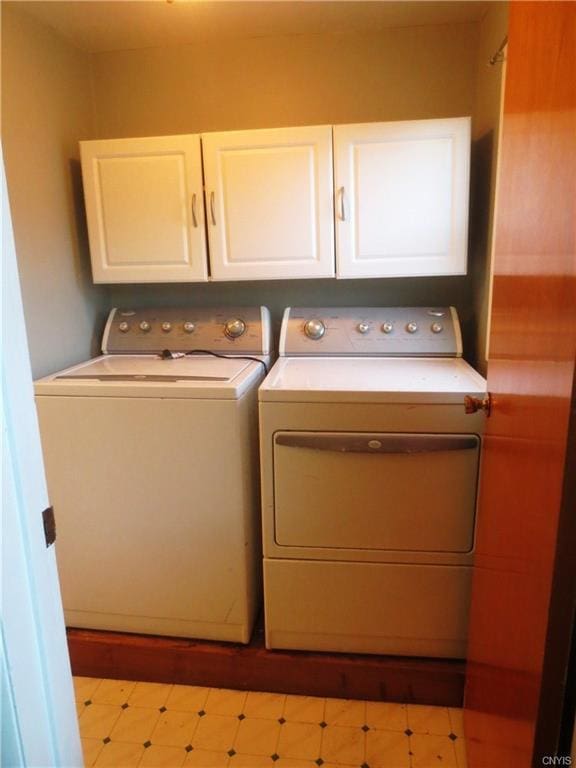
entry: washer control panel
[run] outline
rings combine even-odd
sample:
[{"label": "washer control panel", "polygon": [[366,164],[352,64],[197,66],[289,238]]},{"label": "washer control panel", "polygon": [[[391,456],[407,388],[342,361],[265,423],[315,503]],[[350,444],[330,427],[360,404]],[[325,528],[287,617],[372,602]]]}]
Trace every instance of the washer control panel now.
[{"label": "washer control panel", "polygon": [[106,354],[148,354],[159,353],[167,349],[173,352],[184,352],[199,349],[230,354],[269,355],[271,350],[271,328],[269,310],[265,307],[248,307],[202,308],[186,307],[188,308],[112,309],[108,318],[102,342],[102,351]]},{"label": "washer control panel", "polygon": [[289,308],[284,311],[280,341],[280,356],[386,356],[457,357],[462,355],[461,330],[455,307],[339,308]]}]

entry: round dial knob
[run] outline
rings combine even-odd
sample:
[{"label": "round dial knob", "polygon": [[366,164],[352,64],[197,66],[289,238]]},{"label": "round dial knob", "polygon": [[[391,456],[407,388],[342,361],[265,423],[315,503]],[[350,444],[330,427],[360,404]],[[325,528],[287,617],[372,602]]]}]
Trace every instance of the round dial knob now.
[{"label": "round dial knob", "polygon": [[442,332],[443,330],[443,326],[441,323],[435,322],[431,324],[431,330],[433,333],[438,334]]},{"label": "round dial knob", "polygon": [[369,323],[365,322],[359,322],[357,326],[357,331],[362,334],[365,334],[369,332],[370,328],[370,327]]},{"label": "round dial knob", "polygon": [[406,324],[406,331],[411,334],[412,334],[416,333],[418,329],[418,325],[414,322],[410,322]]},{"label": "round dial knob", "polygon": [[317,340],[321,339],[324,335],[326,330],[325,326],[322,320],[316,319],[310,319],[305,323],[304,327],[304,331],[307,337],[313,340]]},{"label": "round dial knob", "polygon": [[169,322],[163,322],[161,326],[163,332],[170,332],[172,329],[172,324]]},{"label": "round dial knob", "polygon": [[194,332],[195,328],[195,324],[193,322],[187,321],[183,323],[183,329],[186,333],[190,334]]},{"label": "round dial knob", "polygon": [[128,322],[124,321],[123,321],[119,323],[118,327],[120,331],[120,332],[124,333],[128,332],[130,327]]},{"label": "round dial knob", "polygon": [[148,332],[151,330],[151,326],[149,322],[145,320],[144,320],[140,322],[139,326],[140,330],[144,332]]},{"label": "round dial knob", "polygon": [[238,318],[234,318],[227,321],[224,328],[225,333],[229,338],[234,339],[238,338],[242,336],[246,330],[246,324],[242,319]]},{"label": "round dial knob", "polygon": [[394,327],[392,323],[390,322],[384,322],[381,327],[382,332],[386,334],[390,334],[393,331]]}]

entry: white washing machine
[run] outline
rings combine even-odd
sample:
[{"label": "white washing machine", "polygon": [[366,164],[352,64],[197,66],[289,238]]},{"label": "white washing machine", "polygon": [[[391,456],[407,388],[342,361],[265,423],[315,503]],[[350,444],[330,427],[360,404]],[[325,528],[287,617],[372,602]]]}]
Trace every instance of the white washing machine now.
[{"label": "white washing machine", "polygon": [[459,322],[454,308],[335,308],[287,309],[283,317],[279,358],[259,390],[260,418],[266,644],[270,648],[339,651],[461,658],[465,656],[473,554],[480,450],[485,415],[465,413],[464,396],[484,397],[487,382],[463,360]]},{"label": "white washing machine", "polygon": [[260,600],[261,565],[257,414],[257,389],[270,362],[270,324],[268,310],[259,308],[111,310],[104,334],[101,357],[41,379],[34,385],[50,496],[55,509],[57,529],[56,549],[66,620],[69,626],[231,641],[248,642]]}]

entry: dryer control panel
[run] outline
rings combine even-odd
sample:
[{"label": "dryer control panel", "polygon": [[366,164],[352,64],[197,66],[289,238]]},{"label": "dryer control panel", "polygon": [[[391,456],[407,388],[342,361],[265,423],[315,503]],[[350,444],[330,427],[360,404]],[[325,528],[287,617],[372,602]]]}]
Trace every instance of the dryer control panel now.
[{"label": "dryer control panel", "polygon": [[285,309],[282,325],[279,352],[280,356],[355,356],[460,357],[462,353],[461,331],[456,309],[452,307],[334,308],[290,308]]},{"label": "dryer control panel", "polygon": [[270,315],[267,307],[237,307],[215,308],[199,307],[133,309],[113,308],[108,318],[102,341],[102,353],[107,354],[155,354],[167,349],[173,352],[187,352],[193,350],[205,350],[224,354],[253,355],[269,355],[271,351],[271,332]]}]

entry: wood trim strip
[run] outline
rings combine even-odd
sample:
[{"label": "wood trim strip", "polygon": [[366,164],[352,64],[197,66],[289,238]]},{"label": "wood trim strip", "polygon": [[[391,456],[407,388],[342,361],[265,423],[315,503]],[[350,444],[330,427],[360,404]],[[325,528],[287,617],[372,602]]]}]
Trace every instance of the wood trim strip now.
[{"label": "wood trim strip", "polygon": [[68,643],[73,675],[230,688],[329,697],[389,701],[458,707],[462,706],[465,665],[461,660],[427,659],[381,656],[279,651],[265,650],[261,630],[256,632],[252,644],[245,646],[233,644],[68,628]]},{"label": "wood trim strip", "polygon": [[576,375],[574,375],[572,390],[571,413],[567,444],[563,490],[558,526],[558,530],[543,668],[534,746],[534,765],[545,765],[543,758],[550,755],[569,756],[576,709],[576,654],[574,649],[576,642],[576,559],[573,552],[576,535],[576,476],[573,470],[576,465]]}]

